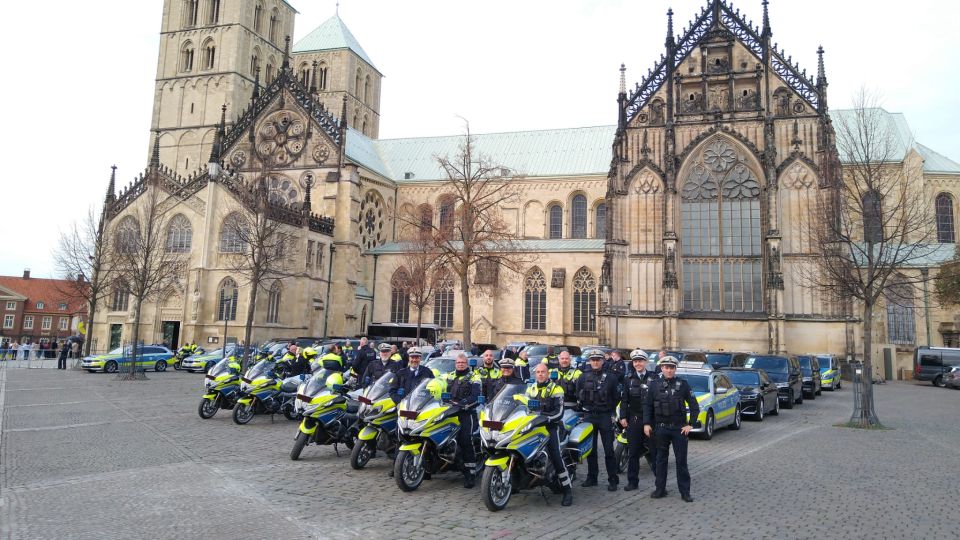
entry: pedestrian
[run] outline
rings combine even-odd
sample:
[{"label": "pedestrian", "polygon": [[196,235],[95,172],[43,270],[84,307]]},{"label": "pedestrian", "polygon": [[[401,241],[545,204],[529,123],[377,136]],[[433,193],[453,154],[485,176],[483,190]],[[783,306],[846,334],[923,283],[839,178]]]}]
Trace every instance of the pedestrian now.
[{"label": "pedestrian", "polygon": [[14,341],[10,348],[10,359],[13,360],[17,360],[18,351],[19,347],[19,343],[16,341]]},{"label": "pedestrian", "polygon": [[677,359],[668,355],[661,358],[658,363],[661,370],[662,379],[655,379],[648,392],[644,405],[644,434],[649,438],[653,438],[656,455],[656,474],[655,491],[651,493],[651,498],[663,498],[666,494],[666,481],[669,449],[672,444],[676,463],[676,475],[681,498],[687,502],[692,502],[691,483],[687,461],[688,438],[693,426],[688,419],[684,404],[688,407],[690,420],[699,417],[699,405],[687,381],[676,377]]},{"label": "pedestrian", "polygon": [[30,359],[32,360],[36,360],[40,358],[39,355],[39,343],[34,341],[31,345],[30,350]]},{"label": "pedestrian", "polygon": [[64,343],[59,352],[58,360],[58,364],[57,369],[66,369],[67,364],[68,348],[67,343]]},{"label": "pedestrian", "polygon": [[643,426],[643,406],[653,376],[645,369],[648,361],[647,355],[642,349],[636,349],[630,353],[633,368],[627,375],[624,380],[620,403],[619,416],[619,423],[626,431],[628,445],[627,484],[623,491],[632,491],[638,489],[639,479],[639,457],[646,449],[646,460],[651,471],[655,473],[655,461],[652,447],[644,433]]},{"label": "pedestrian", "polygon": [[6,358],[8,347],[8,341],[4,339],[0,344],[0,360],[6,360]]},{"label": "pedestrian", "polygon": [[591,368],[579,378],[577,385],[577,395],[581,408],[585,411],[584,420],[594,425],[594,430],[592,435],[594,451],[587,456],[588,468],[587,478],[580,486],[585,487],[596,486],[599,473],[597,453],[597,441],[598,435],[603,446],[608,485],[607,491],[617,491],[619,482],[618,467],[613,445],[614,435],[612,415],[619,396],[618,383],[616,375],[603,370],[604,354],[599,350],[591,350],[588,355]]}]

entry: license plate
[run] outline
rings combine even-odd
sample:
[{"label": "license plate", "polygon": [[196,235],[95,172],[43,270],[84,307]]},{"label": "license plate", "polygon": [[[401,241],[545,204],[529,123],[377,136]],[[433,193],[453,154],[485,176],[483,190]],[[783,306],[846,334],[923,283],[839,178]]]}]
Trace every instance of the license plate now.
[{"label": "license plate", "polygon": [[371,405],[372,401],[366,397],[364,396],[358,396],[357,401],[364,404]]},{"label": "license plate", "polygon": [[416,419],[418,415],[417,411],[416,411],[403,410],[399,412],[399,416],[403,418],[412,419]]},{"label": "license plate", "polygon": [[482,423],[482,427],[498,431],[502,430],[504,426],[504,422],[484,420]]},{"label": "license plate", "polygon": [[296,399],[309,403],[310,402],[312,398],[309,397],[301,394],[296,394]]}]

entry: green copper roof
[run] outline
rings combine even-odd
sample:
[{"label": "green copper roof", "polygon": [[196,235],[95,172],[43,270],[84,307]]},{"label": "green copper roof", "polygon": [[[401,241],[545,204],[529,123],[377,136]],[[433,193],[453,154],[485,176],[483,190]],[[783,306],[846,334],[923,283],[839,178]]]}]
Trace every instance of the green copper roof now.
[{"label": "green copper roof", "polygon": [[944,156],[921,144],[917,143],[916,148],[924,160],[924,171],[933,173],[960,174],[960,164]]},{"label": "green copper roof", "polygon": [[353,35],[338,15],[334,15],[303,38],[296,42],[293,47],[292,52],[299,53],[340,49],[350,49],[372,67],[376,69],[374,64]]}]

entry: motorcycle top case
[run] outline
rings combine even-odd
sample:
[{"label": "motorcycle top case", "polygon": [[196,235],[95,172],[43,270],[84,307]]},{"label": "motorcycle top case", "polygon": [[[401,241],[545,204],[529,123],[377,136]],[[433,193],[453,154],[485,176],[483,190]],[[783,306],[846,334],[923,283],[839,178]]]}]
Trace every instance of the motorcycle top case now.
[{"label": "motorcycle top case", "polygon": [[591,436],[594,430],[594,426],[591,423],[585,422],[576,425],[570,433],[566,446],[567,449],[571,451],[572,456],[579,461],[589,454],[593,447],[593,440]]}]

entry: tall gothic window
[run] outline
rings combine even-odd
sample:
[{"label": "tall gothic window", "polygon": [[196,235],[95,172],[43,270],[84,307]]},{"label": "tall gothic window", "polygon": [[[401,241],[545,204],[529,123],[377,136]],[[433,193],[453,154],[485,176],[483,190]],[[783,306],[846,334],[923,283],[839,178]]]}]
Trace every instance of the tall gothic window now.
[{"label": "tall gothic window", "polygon": [[215,24],[219,23],[220,14],[221,0],[209,0],[208,24]]},{"label": "tall gothic window", "polygon": [[188,72],[192,71],[193,67],[195,51],[192,43],[188,41],[183,46],[181,50],[181,59],[180,70],[183,72]]},{"label": "tall gothic window", "polygon": [[882,241],[883,235],[883,230],[881,212],[881,196],[875,191],[869,191],[863,195],[862,200],[863,221],[864,233],[864,241],[869,242],[878,243]]},{"label": "tall gothic window", "polygon": [[259,68],[259,59],[257,54],[252,54],[250,61],[250,75],[255,76]]},{"label": "tall gothic window", "polygon": [[191,27],[196,26],[198,17],[198,8],[199,0],[184,0],[184,27]]},{"label": "tall gothic window", "polygon": [[543,331],[546,329],[546,283],[544,274],[540,269],[535,267],[525,278],[524,291],[524,330]]},{"label": "tall gothic window", "polygon": [[325,90],[327,85],[327,79],[328,67],[318,67],[318,90]]},{"label": "tall gothic window", "polygon": [[439,212],[439,227],[442,233],[448,235],[452,233],[454,226],[454,207],[455,203],[453,197],[445,197],[440,201]]},{"label": "tall gothic window", "polygon": [[254,17],[254,31],[258,33],[262,33],[262,23],[263,9],[262,4],[258,3],[255,8]]},{"label": "tall gothic window", "polygon": [[138,221],[132,216],[126,216],[120,222],[117,227],[116,238],[117,251],[121,253],[136,253],[140,248],[140,226]]},{"label": "tall gothic window", "polygon": [[551,239],[557,239],[562,238],[562,223],[563,213],[562,208],[559,204],[550,205],[548,212],[548,218],[549,224],[548,237]]},{"label": "tall gothic window", "polygon": [[696,158],[682,185],[681,208],[683,271],[683,307],[686,312],[762,312],[762,261],[759,181],[732,145],[719,138],[709,145]]},{"label": "tall gothic window", "polygon": [[454,282],[452,277],[449,272],[442,270],[435,277],[436,282],[434,296],[433,323],[441,327],[448,328],[453,327],[454,291]]},{"label": "tall gothic window", "polygon": [[406,269],[400,268],[394,274],[391,280],[391,297],[390,322],[397,323],[409,323],[410,300],[407,288],[409,281],[409,277]]},{"label": "tall gothic window", "polygon": [[419,233],[421,238],[428,237],[432,234],[433,220],[433,210],[431,206],[427,204],[424,204],[419,207]]},{"label": "tall gothic window", "polygon": [[915,330],[914,299],[914,291],[912,286],[901,279],[886,288],[885,295],[887,311],[887,324],[888,338],[890,343],[906,345],[913,345],[916,340]]},{"label": "tall gothic window", "polygon": [[221,283],[218,294],[218,316],[217,320],[222,321],[231,321],[236,320],[237,305],[238,299],[238,288],[236,282],[228,277]]},{"label": "tall gothic window", "polygon": [[364,86],[364,101],[369,104],[372,100],[372,96],[371,89],[372,91],[371,79],[368,74],[365,79]]},{"label": "tall gothic window", "polygon": [[299,79],[301,83],[304,87],[309,88],[311,83],[311,71],[309,65],[306,63],[302,63],[299,69]]},{"label": "tall gothic window", "polygon": [[174,253],[186,253],[190,252],[192,245],[192,226],[189,220],[182,214],[178,214],[171,219],[167,233],[166,251]]},{"label": "tall gothic window", "polygon": [[955,224],[953,210],[953,201],[951,196],[946,193],[941,193],[936,198],[935,203],[935,207],[937,231],[937,240],[941,243],[955,243]]},{"label": "tall gothic window", "polygon": [[277,41],[279,32],[279,15],[278,10],[274,9],[271,15],[270,19],[269,36],[269,40],[276,45]]},{"label": "tall gothic window", "polygon": [[216,47],[212,43],[208,43],[204,50],[204,69],[213,69],[215,64],[216,52]]},{"label": "tall gothic window", "polygon": [[606,235],[605,233],[606,221],[606,203],[601,203],[596,207],[595,214],[595,238],[605,239]]},{"label": "tall gothic window", "polygon": [[584,267],[577,271],[573,279],[573,332],[596,332],[595,316],[597,305],[597,283],[595,278],[588,268]]},{"label": "tall gothic window", "polygon": [[225,218],[221,227],[219,247],[220,252],[225,253],[240,253],[247,247],[242,235],[242,224],[239,217],[235,214],[230,214]]},{"label": "tall gothic window", "polygon": [[358,67],[356,74],[355,80],[354,95],[360,100],[361,83],[362,79],[362,74],[360,69]]},{"label": "tall gothic window", "polygon": [[587,238],[587,201],[585,196],[578,194],[572,199],[571,210],[571,238]]},{"label": "tall gothic window", "polygon": [[111,311],[127,311],[129,303],[129,291],[127,285],[121,282],[114,286],[111,304]]},{"label": "tall gothic window", "polygon": [[268,296],[268,301],[266,318],[266,322],[274,324],[279,322],[279,318],[281,298],[281,286],[279,281],[276,281],[270,288]]}]

